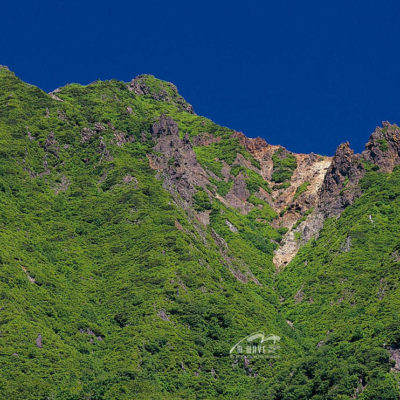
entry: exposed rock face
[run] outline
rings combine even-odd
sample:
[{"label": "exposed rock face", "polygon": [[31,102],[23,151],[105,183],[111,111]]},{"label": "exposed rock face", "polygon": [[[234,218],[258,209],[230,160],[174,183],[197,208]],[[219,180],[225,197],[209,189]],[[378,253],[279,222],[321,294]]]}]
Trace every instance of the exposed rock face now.
[{"label": "exposed rock face", "polygon": [[89,128],[83,128],[81,134],[81,143],[85,143],[89,141],[95,134],[96,136],[96,131],[93,130]]},{"label": "exposed rock face", "polygon": [[235,208],[240,210],[245,215],[253,206],[245,201],[250,197],[250,193],[248,189],[244,178],[241,173],[236,177],[235,177],[232,189],[229,192],[226,197],[226,202],[231,206]]},{"label": "exposed rock face", "polygon": [[221,139],[220,137],[216,137],[210,134],[205,132],[205,133],[195,136],[192,139],[192,145],[195,146],[208,146],[213,143],[216,143],[221,141]]},{"label": "exposed rock face", "polygon": [[355,155],[349,146],[348,142],[339,145],[339,146],[333,158],[332,163],[326,174],[320,193],[319,209],[326,217],[337,216],[362,193],[358,185],[360,179],[364,176],[365,171],[360,155]]},{"label": "exposed rock face", "polygon": [[114,139],[117,145],[121,147],[124,144],[128,142],[134,141],[134,135],[127,137],[124,132],[118,131],[114,131]]},{"label": "exposed rock face", "polygon": [[340,249],[341,252],[348,252],[351,248],[352,241],[351,236],[348,236],[345,241],[342,245]]},{"label": "exposed rock face", "polygon": [[250,153],[254,154],[263,150],[269,146],[265,140],[265,139],[259,137],[254,139],[246,137],[242,132],[234,132],[233,137],[238,138],[240,142]]},{"label": "exposed rock face", "polygon": [[70,184],[69,180],[68,179],[65,175],[62,175],[60,181],[54,189],[55,193],[57,195],[63,192],[66,192]]},{"label": "exposed rock face", "polygon": [[397,125],[393,125],[388,122],[383,122],[382,127],[377,127],[370,137],[365,149],[362,154],[365,160],[369,161],[379,166],[381,171],[386,172],[392,172],[395,166],[400,164],[400,130]]},{"label": "exposed rock face", "polygon": [[144,95],[149,96],[155,100],[160,101],[164,101],[176,104],[181,110],[194,114],[193,106],[188,103],[179,94],[176,86],[169,82],[162,82],[161,85],[159,80],[156,87],[150,84],[150,80],[156,79],[150,75],[139,75],[130,82],[128,89],[138,95]]},{"label": "exposed rock face", "polygon": [[47,138],[45,142],[45,150],[50,153],[57,157],[58,155],[59,150],[59,146],[57,140],[55,139],[54,132],[51,132]]},{"label": "exposed rock face", "polygon": [[157,314],[161,319],[165,321],[169,321],[170,320],[164,309],[160,310]]},{"label": "exposed rock face", "polygon": [[91,138],[100,133],[106,130],[106,128],[103,124],[99,123],[95,123],[93,129],[86,127],[82,129],[81,136],[81,143],[85,143],[91,140]]},{"label": "exposed rock face", "polygon": [[400,371],[400,349],[396,347],[389,347],[390,357],[390,359],[394,361],[395,363],[394,367],[391,370]]},{"label": "exposed rock face", "polygon": [[[158,121],[154,123],[151,129],[152,138],[155,143],[154,153],[148,155],[150,166],[159,172],[159,176],[163,178],[163,185],[172,195],[177,202],[193,216],[193,197],[200,186],[212,198],[212,194],[209,189],[211,185],[210,180],[211,175],[206,172],[198,162],[187,134],[180,139],[178,124],[170,117],[161,115]],[[224,263],[228,269],[240,282],[245,283],[251,281],[258,285],[261,285],[248,267],[239,263],[231,254],[228,245],[223,238],[211,228],[210,233],[219,248]],[[224,198],[215,193],[215,197],[228,206],[234,206],[245,214],[254,206],[246,201],[250,195],[243,174],[238,174],[231,190]],[[194,219],[202,223],[199,232],[210,224],[209,218],[211,210],[195,213]],[[236,233],[238,229],[228,221],[226,223],[231,232]],[[183,229],[182,226],[176,224],[177,229]]]},{"label": "exposed rock face", "polygon": [[205,210],[207,211],[199,212],[197,215],[197,219],[205,226],[210,224],[210,216],[211,210]]},{"label": "exposed rock face", "polygon": [[151,93],[151,92],[147,85],[146,84],[145,79],[145,75],[140,75],[130,81],[129,90],[134,92],[135,94],[140,95],[147,95]]},{"label": "exposed rock face", "polygon": [[[353,204],[354,200],[362,194],[359,182],[366,173],[363,160],[376,164],[382,172],[392,172],[395,166],[400,164],[400,130],[397,126],[383,121],[383,128],[377,128],[370,138],[362,155],[356,154],[350,148],[348,142],[340,144],[324,177],[316,198],[303,202],[302,206],[313,203],[315,208],[312,214],[294,230],[288,232],[279,249],[275,253],[274,261],[278,268],[286,265],[296,254],[300,246],[319,233],[322,228],[325,219],[331,217],[338,217],[347,206]],[[351,237],[343,248],[347,252],[351,244]],[[302,166],[294,172],[308,170]],[[285,226],[289,227],[290,223],[287,216]],[[288,211],[290,212],[293,206],[297,207],[297,204],[292,204]],[[300,239],[295,237],[295,231],[300,235]],[[314,182],[311,186],[317,188]]]},{"label": "exposed rock face", "polygon": [[65,100],[63,100],[56,95],[57,92],[58,94],[61,90],[58,88],[53,91],[48,93],[52,99],[58,101],[62,102]]},{"label": "exposed rock face", "polygon": [[[308,189],[299,205],[295,203],[291,205],[288,211],[290,212],[293,206],[310,210],[313,210],[309,216],[294,229],[290,230],[275,253],[274,262],[277,268],[281,268],[290,262],[302,245],[306,243],[314,236],[318,235],[326,218],[339,216],[347,206],[352,204],[357,197],[361,195],[361,190],[358,184],[360,180],[365,174],[365,170],[361,161],[361,156],[356,154],[350,149],[348,141],[347,143],[340,144],[331,162],[330,160],[324,165],[324,169],[319,172],[326,172],[318,174],[318,178],[310,184],[314,195],[307,194]],[[307,170],[304,165],[297,168],[294,175],[303,169]],[[308,159],[308,164],[313,166],[313,159]]]},{"label": "exposed rock face", "polygon": [[238,230],[229,220],[225,220],[226,225],[227,225],[231,232],[236,233],[238,232]]},{"label": "exposed rock face", "polygon": [[126,175],[123,179],[123,183],[129,184],[130,183],[134,183],[132,184],[136,187],[138,183],[138,182],[137,178],[128,174],[129,175]]},{"label": "exposed rock face", "polygon": [[152,132],[153,136],[158,137],[162,136],[171,135],[174,140],[177,135],[178,137],[178,131],[179,131],[177,123],[170,117],[166,117],[163,113],[157,122],[154,123],[152,127]]},{"label": "exposed rock face", "polygon": [[[289,229],[274,256],[274,264],[279,268],[289,263],[296,254],[301,245],[307,241],[323,227],[324,216],[316,213],[309,215],[313,209],[316,209],[320,199],[320,191],[329,168],[332,162],[332,157],[322,157],[313,153],[309,154],[295,154],[279,146],[270,145],[264,140],[259,138],[255,139],[246,138],[242,133],[238,132],[234,134],[251,154],[260,162],[261,169],[260,174],[268,183],[272,190],[271,194],[265,193],[264,198],[279,215],[272,223],[276,228],[284,227]],[[285,158],[290,154],[296,158],[297,166],[286,185],[277,184],[271,180],[274,168],[272,156],[280,149],[279,157]],[[294,226],[301,217],[306,219],[293,229]]]},{"label": "exposed rock face", "polygon": [[[327,171],[330,166],[332,161],[332,157],[321,157],[311,153],[310,155],[300,154],[295,154],[297,162],[297,167],[294,172],[290,181],[290,187],[281,189],[273,187],[273,199],[277,212],[286,211],[279,221],[280,225],[290,228],[296,221],[310,209],[317,205],[319,197],[319,192],[324,180]],[[303,184],[309,184],[303,193],[298,194],[299,189]]]},{"label": "exposed rock face", "polygon": [[[241,132],[234,132],[232,137],[237,139],[259,163],[259,167],[238,153],[232,166],[242,166],[245,171],[249,169],[260,175],[268,184],[271,190],[260,189],[254,195],[267,201],[279,216],[272,221],[273,227],[289,229],[274,254],[274,263],[278,269],[288,264],[297,253],[300,247],[318,234],[322,228],[326,218],[339,216],[345,208],[353,203],[355,199],[361,195],[360,181],[366,172],[365,161],[378,165],[381,171],[389,172],[400,163],[400,130],[397,126],[383,123],[383,127],[375,130],[362,154],[355,154],[347,142],[338,146],[334,157],[324,157],[314,154],[298,154],[292,153],[280,146],[271,145],[261,138],[254,139],[248,138]],[[149,156],[152,167],[163,173],[165,188],[174,188],[187,203],[191,206],[193,196],[196,192],[196,187],[200,186],[212,197],[209,188],[215,186],[209,181],[218,181],[233,182],[229,192],[222,196],[215,192],[214,197],[228,207],[233,207],[245,215],[255,207],[249,202],[250,192],[247,186],[246,173],[239,172],[236,176],[231,175],[231,167],[224,160],[220,178],[211,172],[203,169],[197,161],[192,146],[208,146],[222,139],[205,132],[193,138],[191,144],[188,137],[180,138],[177,124],[171,118],[163,116],[152,126],[152,136],[156,143],[154,150],[159,156]],[[283,183],[273,181],[274,159],[275,154],[282,159],[295,158],[296,164],[292,174]],[[141,79],[131,83],[131,89],[140,94],[147,92]],[[208,213],[197,218],[205,225],[209,224]]]},{"label": "exposed rock face", "polygon": [[39,348],[43,348],[42,339],[42,337],[40,333],[37,337],[36,342],[36,346]]},{"label": "exposed rock face", "polygon": [[285,266],[294,258],[301,246],[306,243],[321,230],[325,219],[322,213],[315,210],[311,215],[308,216],[306,220],[299,224],[296,228],[291,230],[286,234],[281,243],[279,248],[275,252],[273,261],[277,269],[279,269]]},{"label": "exposed rock face", "polygon": [[152,129],[152,137],[156,144],[154,148],[157,155],[149,155],[150,163],[153,168],[163,173],[165,186],[170,190],[175,188],[184,200],[190,203],[192,202],[192,198],[196,191],[195,187],[198,186],[205,188],[209,181],[206,173],[198,162],[188,137],[180,138],[178,126],[172,118],[162,115],[158,121],[153,124]]}]

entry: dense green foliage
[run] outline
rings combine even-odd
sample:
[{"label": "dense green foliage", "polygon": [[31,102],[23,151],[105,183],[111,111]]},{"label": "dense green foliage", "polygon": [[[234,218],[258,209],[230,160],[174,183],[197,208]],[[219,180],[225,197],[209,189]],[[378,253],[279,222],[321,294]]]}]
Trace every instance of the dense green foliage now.
[{"label": "dense green foliage", "polygon": [[300,196],[305,192],[306,192],[308,187],[310,184],[310,182],[307,182],[307,181],[303,183],[297,188],[293,199],[295,200],[296,199]]},{"label": "dense green foliage", "polygon": [[[398,399],[398,387],[385,346],[400,344],[399,288],[400,232],[400,170],[389,175],[370,170],[362,182],[365,194],[337,220],[328,220],[320,238],[307,244],[285,270],[276,276],[271,257],[286,230],[272,227],[276,214],[258,192],[270,188],[257,172],[257,163],[232,135],[232,131],[182,109],[185,105],[171,86],[152,77],[146,78],[151,94],[136,95],[121,81],[96,82],[85,87],[73,84],[59,90],[60,102],[38,89],[22,82],[9,71],[0,67],[0,398],[9,399],[266,399],[350,399],[359,385],[365,386],[360,399]],[[193,211],[180,206],[150,167],[148,157],[153,151],[150,126],[164,113],[176,120],[181,137],[187,132],[191,138],[206,133],[222,139],[218,142],[194,148],[199,162],[215,175],[208,190],[197,188],[193,198]],[[242,338],[258,330],[281,336],[279,359],[249,358],[249,366],[243,358],[229,358],[229,349]],[[244,177],[253,207],[246,215],[218,200],[214,193],[225,196],[240,173]],[[277,183],[289,179],[295,166],[291,154],[283,158],[274,157],[274,172]],[[209,212],[210,225],[200,226],[194,212]],[[252,163],[253,170],[234,163],[239,154]],[[224,180],[221,171],[225,163],[232,167],[229,179]],[[160,94],[169,99],[156,100],[152,93]],[[293,329],[285,320],[293,321]]]},{"label": "dense green foliage", "polygon": [[[396,377],[389,373],[390,366],[389,355],[385,347],[389,345],[396,347],[400,344],[400,289],[398,284],[400,280],[400,258],[398,253],[400,240],[400,168],[396,169],[391,175],[375,172],[368,173],[361,183],[365,194],[352,206],[347,208],[340,219],[328,220],[318,240],[309,242],[299,253],[293,262],[279,275],[278,284],[280,292],[286,299],[282,306],[282,310],[304,337],[308,337],[309,350],[307,358],[294,366],[295,375],[290,381],[285,379],[283,385],[288,385],[283,391],[298,399],[321,398],[321,394],[329,393],[328,398],[350,398],[356,384],[366,386],[359,399],[396,399],[399,395]],[[315,346],[321,341],[321,347]]]},{"label": "dense green foliage", "polygon": [[203,211],[211,209],[212,207],[209,197],[205,191],[200,189],[195,193],[194,198],[194,206],[197,211]]},{"label": "dense green foliage", "polygon": [[297,162],[295,157],[291,154],[286,152],[281,148],[274,153],[272,158],[273,160],[273,173],[271,178],[274,182],[281,183],[290,180],[293,173],[297,166]]},{"label": "dense green foliage", "polygon": [[[142,141],[142,131],[147,135],[151,125],[163,112],[173,116],[184,133],[188,125],[192,136],[204,129],[217,134],[217,128],[204,118],[180,111],[174,104],[132,94],[121,81],[97,82],[89,86],[69,85],[56,94],[63,102],[54,100],[38,89],[23,83],[7,70],[0,69],[0,241],[0,397],[12,399],[47,398],[65,399],[176,398],[209,398],[224,393],[233,397],[250,390],[246,382],[253,382],[242,366],[233,371],[228,354],[230,347],[243,336],[260,328],[278,333],[285,328],[275,313],[276,297],[272,290],[272,245],[267,238],[280,236],[270,226],[254,221],[249,226],[249,218],[219,204],[213,204],[212,227],[230,243],[234,253],[221,254],[211,235],[211,228],[200,232],[185,212],[175,205],[149,165],[146,155],[152,152],[152,141]],[[199,209],[208,209],[212,205],[204,191],[199,190],[194,202]],[[252,265],[253,281],[243,285],[234,275],[247,274],[247,265]],[[124,132],[128,142],[118,147],[114,132]],[[237,235],[230,232],[225,222],[228,218],[238,229]],[[36,346],[38,334],[42,336],[43,348]],[[228,135],[228,129],[220,128],[219,135]],[[81,136],[85,128],[90,130],[86,139]],[[96,124],[102,124],[101,132],[96,132]],[[227,162],[233,161],[224,153]]]},{"label": "dense green foliage", "polygon": [[386,139],[379,139],[378,142],[380,146],[380,149],[385,152],[388,150],[388,144]]}]

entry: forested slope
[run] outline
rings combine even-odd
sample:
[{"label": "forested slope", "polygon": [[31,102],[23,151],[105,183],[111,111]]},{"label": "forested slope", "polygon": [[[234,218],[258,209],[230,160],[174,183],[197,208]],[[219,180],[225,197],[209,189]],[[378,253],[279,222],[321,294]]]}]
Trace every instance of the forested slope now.
[{"label": "forested slope", "polygon": [[[397,369],[392,370],[400,341],[398,301],[399,237],[399,209],[398,128],[390,124],[375,132],[362,156],[340,147],[335,157],[297,154],[217,125],[195,113],[173,85],[145,74],[127,83],[118,81],[96,82],[86,86],[71,84],[48,94],[20,80],[4,66],[0,69],[0,397],[10,399],[185,399],[240,398],[303,399],[398,398]],[[281,337],[276,357],[228,354],[239,340],[257,331]]]}]

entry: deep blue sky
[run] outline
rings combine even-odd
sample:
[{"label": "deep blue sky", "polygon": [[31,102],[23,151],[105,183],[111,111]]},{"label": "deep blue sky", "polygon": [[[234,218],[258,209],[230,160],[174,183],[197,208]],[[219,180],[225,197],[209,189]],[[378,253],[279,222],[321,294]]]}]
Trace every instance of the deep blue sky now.
[{"label": "deep blue sky", "polygon": [[262,136],[270,143],[283,145],[293,151],[332,154],[340,142],[349,140],[353,148],[360,152],[373,129],[384,120],[400,123],[400,0],[330,0],[200,1],[119,1],[74,1],[38,1],[0,1],[0,64],[8,65],[19,77],[48,91],[70,82],[88,83],[98,79],[116,78],[127,81],[140,73],[149,73],[175,83],[184,97],[192,103],[197,113],[208,117],[219,123],[241,131],[251,137]]}]

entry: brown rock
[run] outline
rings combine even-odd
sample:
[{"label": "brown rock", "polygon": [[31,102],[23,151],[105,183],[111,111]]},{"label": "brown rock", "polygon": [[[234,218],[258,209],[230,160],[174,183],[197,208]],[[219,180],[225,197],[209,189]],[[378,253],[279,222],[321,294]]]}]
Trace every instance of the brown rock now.
[{"label": "brown rock", "polygon": [[50,153],[58,157],[59,147],[57,140],[55,138],[54,132],[50,132],[50,133],[45,142],[45,150]]},{"label": "brown rock", "polygon": [[327,172],[320,193],[320,200],[319,209],[324,213],[325,217],[338,216],[346,207],[354,202],[355,198],[359,197],[361,193],[358,183],[365,173],[365,170],[362,164],[360,155],[355,155],[349,146],[348,141],[339,146],[333,158],[332,163]]},{"label": "brown rock", "polygon": [[397,125],[393,125],[388,122],[382,122],[382,127],[377,127],[370,137],[370,138],[362,154],[364,159],[377,165],[382,172],[392,172],[395,166],[400,164],[400,129]]},{"label": "brown rock", "polygon": [[165,321],[169,321],[169,318],[165,311],[166,310],[160,310],[157,314],[161,319]]},{"label": "brown rock", "polygon": [[96,131],[89,128],[83,128],[81,132],[81,143],[85,143],[89,141],[96,133]]},{"label": "brown rock", "polygon": [[133,182],[134,185],[137,185],[138,183],[138,181],[136,177],[130,175],[126,175],[123,179],[123,183],[129,183]]},{"label": "brown rock", "polygon": [[147,83],[147,80],[152,77],[148,75],[139,75],[131,81],[128,86],[128,90],[133,92],[137,95],[143,95],[148,96],[158,101],[164,101],[176,104],[181,110],[194,114],[193,107],[182,98],[179,94],[176,86],[169,82],[158,81],[158,86],[157,90],[152,89]]},{"label": "brown rock", "polygon": [[179,135],[179,129],[177,124],[172,118],[161,115],[158,121],[153,124],[151,131],[154,142],[156,143],[154,149],[156,154],[148,155],[151,167],[161,172],[164,178],[164,186],[173,193],[176,190],[184,200],[190,204],[192,203],[192,198],[196,191],[197,186],[201,187],[205,189],[209,183],[207,174],[198,162],[187,134],[182,140]]},{"label": "brown rock", "polygon": [[392,347],[392,346],[388,349],[390,353],[390,359],[394,361],[395,363],[393,370],[398,371],[400,371],[400,349],[396,347]]},{"label": "brown rock", "polygon": [[204,132],[192,138],[192,145],[195,146],[208,146],[213,143],[217,143],[221,141],[221,137],[216,137],[206,132]]},{"label": "brown rock", "polygon": [[238,138],[240,143],[251,153],[255,153],[260,151],[268,146],[267,142],[262,138],[258,137],[254,139],[246,137],[242,132],[239,132],[235,131],[232,136],[235,138]]}]

